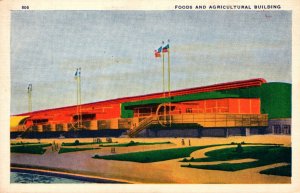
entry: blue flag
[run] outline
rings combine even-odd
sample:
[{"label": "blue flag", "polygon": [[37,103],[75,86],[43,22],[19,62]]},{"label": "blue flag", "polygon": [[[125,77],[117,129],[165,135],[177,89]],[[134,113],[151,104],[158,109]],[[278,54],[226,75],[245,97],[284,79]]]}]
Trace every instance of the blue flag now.
[{"label": "blue flag", "polygon": [[157,52],[160,53],[162,52],[162,46],[159,48],[158,48]]}]

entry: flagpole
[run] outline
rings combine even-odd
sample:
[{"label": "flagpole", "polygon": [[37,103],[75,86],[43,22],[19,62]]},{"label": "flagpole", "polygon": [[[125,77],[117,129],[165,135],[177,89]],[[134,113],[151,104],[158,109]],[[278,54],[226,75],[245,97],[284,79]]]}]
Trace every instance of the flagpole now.
[{"label": "flagpole", "polygon": [[75,76],[77,84],[76,97],[77,101],[77,105],[76,109],[77,113],[77,130],[79,127],[79,123],[80,125],[79,120],[79,82],[78,71],[78,67],[76,70]]},{"label": "flagpole", "polygon": [[[162,53],[163,57],[162,59],[163,63],[162,67],[163,69],[162,68],[163,78],[163,94],[164,100],[166,96],[165,91],[165,72],[164,57],[164,53],[162,49]],[[166,124],[166,107],[164,103],[164,113],[163,111],[164,117],[164,124]],[[162,48],[163,50],[163,46],[164,42],[162,42]]]},{"label": "flagpole", "polygon": [[31,112],[32,110],[32,84],[29,84],[28,87],[28,112]]},{"label": "flagpole", "polygon": [[82,123],[81,108],[81,68],[79,68],[79,123],[80,129],[82,127]]},{"label": "flagpole", "polygon": [[170,47],[169,42],[170,42],[168,39],[168,46],[169,44],[168,53],[168,85],[169,99],[170,100],[169,103],[169,115],[170,127],[171,125],[171,100],[170,85]]}]

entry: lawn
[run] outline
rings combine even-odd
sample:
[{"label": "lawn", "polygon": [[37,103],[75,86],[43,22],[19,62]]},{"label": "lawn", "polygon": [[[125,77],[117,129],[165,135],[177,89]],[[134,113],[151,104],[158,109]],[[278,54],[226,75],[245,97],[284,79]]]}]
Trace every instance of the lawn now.
[{"label": "lawn", "polygon": [[67,143],[63,142],[62,145],[63,146],[78,146],[87,145],[102,144],[110,144],[110,142],[79,142],[75,143],[77,142]]},{"label": "lawn", "polygon": [[100,148],[60,148],[59,153],[58,151],[59,154],[73,152],[82,151],[91,150],[98,149],[102,149]]},{"label": "lawn", "polygon": [[227,145],[229,144],[214,144],[216,145],[198,146],[189,147],[177,148],[168,149],[156,150],[146,151],[140,152],[136,152],[121,154],[108,155],[102,156],[96,155],[92,158],[110,160],[129,161],[143,163],[148,163],[162,161],[180,158],[187,157],[189,157],[191,153],[197,150],[203,149],[205,148],[217,146]]},{"label": "lawn", "polygon": [[260,174],[275,175],[282,176],[286,176],[291,177],[292,173],[291,175],[292,170],[291,165],[285,165],[287,166],[282,166],[268,169],[261,171],[260,170]]},{"label": "lawn", "polygon": [[207,152],[204,154],[208,157],[200,158],[196,158],[192,160],[189,161],[192,162],[205,162],[220,161],[224,161],[242,159],[250,158],[257,159],[261,158],[265,155],[269,156],[270,150],[271,152],[275,151],[277,153],[271,156],[273,156],[277,155],[279,153],[283,153],[282,150],[289,151],[286,147],[270,145],[262,146],[248,146],[250,144],[245,144],[246,146],[242,146],[243,151],[244,152],[240,153],[236,151],[236,147],[220,149]]},{"label": "lawn", "polygon": [[152,143],[148,142],[149,143],[145,142],[137,142],[131,141],[127,143],[113,144],[102,144],[99,146],[104,147],[125,147],[134,146],[147,145],[151,145],[166,144],[171,144],[171,142],[167,141],[169,142],[150,142]]},{"label": "lawn", "polygon": [[16,143],[11,143],[12,146],[17,145],[27,145],[38,144],[42,144],[38,142],[14,142]]},{"label": "lawn", "polygon": [[38,154],[43,154],[46,150],[43,148],[46,147],[51,146],[51,144],[25,144],[21,145],[11,146],[11,153],[21,153]]},{"label": "lawn", "polygon": [[211,151],[206,153],[207,158],[198,158],[190,160],[182,160],[185,162],[189,161],[190,162],[203,162],[224,161],[235,160],[248,158],[257,159],[257,161],[240,163],[224,163],[213,165],[196,165],[190,164],[186,165],[182,165],[182,167],[187,167],[201,169],[215,170],[230,171],[236,171],[251,168],[268,165],[278,163],[291,163],[291,147],[273,146],[248,146],[246,147],[242,147],[243,151],[238,153],[235,148],[227,148],[216,150]]}]

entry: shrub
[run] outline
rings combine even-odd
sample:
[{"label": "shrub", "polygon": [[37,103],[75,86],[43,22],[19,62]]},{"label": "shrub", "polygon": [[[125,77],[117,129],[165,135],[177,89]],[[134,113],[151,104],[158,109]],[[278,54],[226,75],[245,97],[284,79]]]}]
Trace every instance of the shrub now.
[{"label": "shrub", "polygon": [[237,144],[235,142],[231,142],[232,145]]},{"label": "shrub", "polygon": [[80,143],[79,140],[75,140],[74,144],[77,145],[81,144]]},{"label": "shrub", "polygon": [[238,144],[236,150],[236,152],[241,153],[243,152],[243,149],[241,144]]},{"label": "shrub", "polygon": [[187,162],[187,159],[185,158],[181,161],[183,162]]},{"label": "shrub", "polygon": [[129,143],[132,144],[136,143],[135,142],[131,140]]},{"label": "shrub", "polygon": [[190,161],[194,161],[194,157],[192,157],[191,156]]},{"label": "shrub", "polygon": [[44,147],[51,146],[51,144],[32,145],[27,145],[23,143],[23,145],[21,146],[12,146],[11,148],[11,152],[14,153],[22,153],[39,154],[43,154],[46,150],[42,148]]},{"label": "shrub", "polygon": [[242,140],[241,144],[245,144],[244,140],[243,142]]},{"label": "shrub", "polygon": [[64,153],[74,152],[81,151],[92,150],[97,149],[101,149],[99,148],[79,148],[75,147],[77,148],[60,148],[59,153],[58,151],[59,154]]}]

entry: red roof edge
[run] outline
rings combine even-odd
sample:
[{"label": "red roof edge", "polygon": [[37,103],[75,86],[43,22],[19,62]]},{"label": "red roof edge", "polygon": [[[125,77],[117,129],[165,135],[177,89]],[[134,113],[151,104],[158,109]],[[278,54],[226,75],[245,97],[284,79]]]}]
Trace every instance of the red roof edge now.
[{"label": "red roof edge", "polygon": [[[182,95],[197,93],[202,92],[208,92],[222,90],[226,90],[239,88],[243,88],[255,86],[260,86],[268,81],[262,78],[257,78],[255,79],[241,80],[237,81],[222,83],[215,84],[206,86],[190,88],[171,91],[171,96],[175,96]],[[120,103],[132,101],[142,100],[162,97],[163,93],[164,92],[157,92],[159,93],[154,93],[142,95],[126,97],[112,99],[101,101],[89,103],[82,104],[82,106],[95,104],[104,103]],[[16,114],[20,116],[22,115],[26,115],[34,113],[38,113],[51,110],[60,110],[60,109],[76,107],[76,104],[71,106],[60,107],[56,108],[46,109],[35,111],[28,113]]]}]

